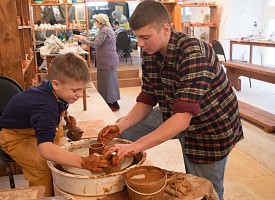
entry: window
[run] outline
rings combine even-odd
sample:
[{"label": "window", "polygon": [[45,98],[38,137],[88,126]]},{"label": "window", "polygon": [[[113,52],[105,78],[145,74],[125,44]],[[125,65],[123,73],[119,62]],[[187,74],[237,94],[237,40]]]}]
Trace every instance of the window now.
[{"label": "window", "polygon": [[[275,4],[275,0],[268,0],[267,3],[267,5],[264,13],[265,13],[266,29],[266,37],[275,41]],[[274,66],[275,68],[275,48],[271,47],[270,48],[266,48],[263,58],[263,64],[265,65]]]},{"label": "window", "polygon": [[[267,65],[271,65],[275,66],[275,56],[274,58],[275,52],[275,48],[267,48],[266,52],[266,56],[265,63]],[[268,37],[274,41],[275,41],[275,19],[272,19],[268,20]]]},{"label": "window", "polygon": [[269,2],[269,6],[275,6],[275,0],[270,0]]}]

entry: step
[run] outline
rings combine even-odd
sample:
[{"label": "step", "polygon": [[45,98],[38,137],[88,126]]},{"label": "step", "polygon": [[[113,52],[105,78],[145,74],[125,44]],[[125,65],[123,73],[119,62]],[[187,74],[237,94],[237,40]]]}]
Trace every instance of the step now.
[{"label": "step", "polygon": [[[128,78],[126,79],[119,79],[119,87],[121,88],[130,87],[134,87],[141,86],[141,79],[139,78]],[[92,82],[97,89],[97,81],[95,81],[93,80]]]},{"label": "step", "polygon": [[[120,79],[133,78],[137,78],[141,77],[139,75],[139,69],[120,69],[116,72],[118,72],[118,78]],[[97,74],[96,70],[92,70],[91,73],[91,77],[92,81],[96,81],[97,79]]]},{"label": "step", "polygon": [[240,112],[240,116],[245,119],[254,123],[262,127],[263,127],[264,131],[268,133],[274,132],[275,130],[275,114],[269,112],[256,107],[246,103],[239,100],[238,102],[239,104]]}]

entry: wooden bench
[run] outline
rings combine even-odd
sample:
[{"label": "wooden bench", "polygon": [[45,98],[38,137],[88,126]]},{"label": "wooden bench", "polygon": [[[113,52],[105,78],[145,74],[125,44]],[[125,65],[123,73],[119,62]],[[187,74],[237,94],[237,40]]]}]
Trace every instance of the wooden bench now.
[{"label": "wooden bench", "polygon": [[258,125],[262,127],[263,127],[264,131],[268,133],[270,133],[275,132],[275,114],[273,114],[264,110],[243,102],[239,100],[238,103],[239,103],[240,115],[241,117]]},{"label": "wooden bench", "polygon": [[234,87],[237,91],[241,91],[241,81],[238,77],[243,76],[263,81],[275,84],[275,68],[271,67],[253,64],[244,62],[232,61],[225,61],[221,63],[226,67],[226,73],[232,87]]}]

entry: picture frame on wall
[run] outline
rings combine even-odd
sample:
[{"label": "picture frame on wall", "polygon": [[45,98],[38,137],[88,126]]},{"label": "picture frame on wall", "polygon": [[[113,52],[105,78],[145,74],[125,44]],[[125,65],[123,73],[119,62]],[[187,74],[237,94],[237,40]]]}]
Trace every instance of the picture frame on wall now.
[{"label": "picture frame on wall", "polygon": [[82,7],[75,7],[75,20],[78,21],[85,21],[85,9]]},{"label": "picture frame on wall", "polygon": [[122,15],[124,15],[124,11],[123,13],[124,8],[123,5],[115,5],[115,11],[119,11]]}]

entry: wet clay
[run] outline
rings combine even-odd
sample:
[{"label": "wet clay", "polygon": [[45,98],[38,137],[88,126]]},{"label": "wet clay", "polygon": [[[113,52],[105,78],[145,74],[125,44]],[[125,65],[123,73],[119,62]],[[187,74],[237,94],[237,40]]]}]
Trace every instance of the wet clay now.
[{"label": "wet clay", "polygon": [[67,133],[67,137],[73,141],[77,141],[80,140],[83,135],[83,131],[77,126],[73,126],[75,127],[70,128]]},{"label": "wet clay", "polygon": [[126,173],[125,180],[126,183],[128,188],[129,199],[132,200],[146,200],[144,199],[160,200],[164,199],[164,188],[166,184],[166,175],[165,171],[159,168],[152,166],[142,166],[140,167],[134,168],[130,170]]},{"label": "wet clay", "polygon": [[111,154],[106,157],[106,158],[108,162],[108,167],[104,168],[103,167],[103,171],[107,174],[117,172],[121,170],[122,162],[122,160],[119,164],[115,165],[114,165],[112,160],[115,155]]},{"label": "wet clay", "polygon": [[102,143],[93,143],[89,145],[89,155],[90,155],[94,153],[96,153],[101,154],[105,148],[105,145]]}]

